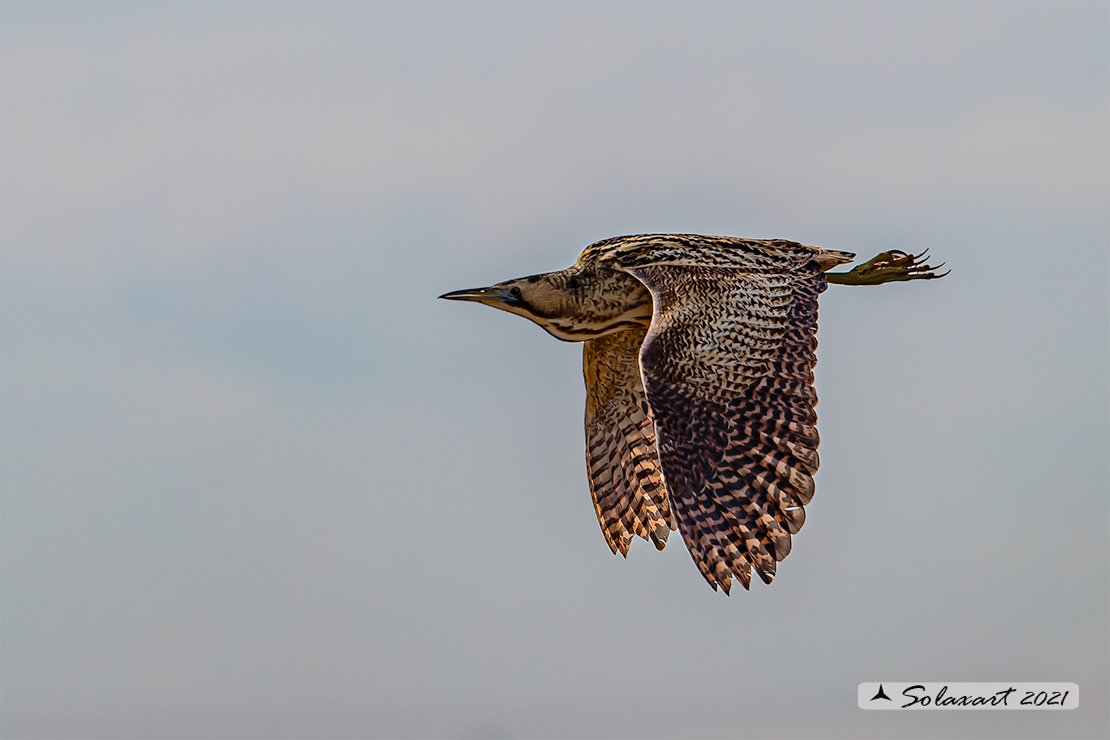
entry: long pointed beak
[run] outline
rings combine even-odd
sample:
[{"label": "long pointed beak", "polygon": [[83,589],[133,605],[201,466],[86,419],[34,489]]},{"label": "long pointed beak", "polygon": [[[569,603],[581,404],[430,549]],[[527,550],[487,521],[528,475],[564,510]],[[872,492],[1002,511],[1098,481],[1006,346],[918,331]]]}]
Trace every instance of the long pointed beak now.
[{"label": "long pointed beak", "polygon": [[507,297],[504,290],[496,287],[489,287],[485,288],[468,289],[449,292],[438,297],[442,299],[478,302],[489,305],[504,303]]}]

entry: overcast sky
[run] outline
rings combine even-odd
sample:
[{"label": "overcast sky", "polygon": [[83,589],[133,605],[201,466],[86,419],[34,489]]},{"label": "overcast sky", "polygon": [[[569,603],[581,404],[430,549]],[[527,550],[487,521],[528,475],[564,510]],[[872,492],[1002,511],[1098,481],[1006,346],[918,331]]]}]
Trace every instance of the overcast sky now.
[{"label": "overcast sky", "polygon": [[[1110,4],[1094,3],[7,3],[0,4],[0,270],[2,444],[0,733],[7,737],[1092,737],[1110,734],[1110,143]],[[706,586],[677,535],[663,553],[638,540],[626,560],[610,555],[592,510],[583,457],[581,351],[506,313],[434,299],[439,293],[567,266],[590,241],[655,230],[788,238],[869,257],[884,249],[931,250],[953,270],[946,280],[865,288],[833,286],[822,296],[818,381],[822,465],[808,518],[774,584],[723,596]],[[1072,712],[863,712],[854,705],[860,681],[1075,681],[1081,706]]]}]

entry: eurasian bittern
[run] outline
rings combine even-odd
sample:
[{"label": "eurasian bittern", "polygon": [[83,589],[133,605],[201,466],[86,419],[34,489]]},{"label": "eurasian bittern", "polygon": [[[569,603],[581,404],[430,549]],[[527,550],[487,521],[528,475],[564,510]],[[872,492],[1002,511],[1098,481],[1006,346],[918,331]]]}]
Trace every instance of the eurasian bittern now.
[{"label": "eurasian bittern", "polygon": [[818,464],[814,380],[818,296],[829,282],[858,285],[943,277],[919,255],[888,251],[846,273],[825,273],[833,267],[854,260],[854,254],[785,241],[675,234],[621,236],[592,244],[565,270],[520,278],[484,288],[449,292],[440,298],[478,302],[528,318],[562,341],[584,341],[586,458],[595,509],[609,548],[626,556],[634,534],[663,549],[670,530],[679,529],[698,568],[711,586],[729,592],[733,576],[747,589],[752,568],[768,584],[806,518],[803,507],[811,501]]}]

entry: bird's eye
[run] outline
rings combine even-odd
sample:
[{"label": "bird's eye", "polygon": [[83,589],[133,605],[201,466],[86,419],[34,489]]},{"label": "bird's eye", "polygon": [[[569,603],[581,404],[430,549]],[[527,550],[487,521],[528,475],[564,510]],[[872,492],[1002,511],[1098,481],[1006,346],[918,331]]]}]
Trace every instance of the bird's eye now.
[{"label": "bird's eye", "polygon": [[509,290],[509,294],[511,298],[518,300],[522,299],[522,292],[518,286],[512,286]]}]

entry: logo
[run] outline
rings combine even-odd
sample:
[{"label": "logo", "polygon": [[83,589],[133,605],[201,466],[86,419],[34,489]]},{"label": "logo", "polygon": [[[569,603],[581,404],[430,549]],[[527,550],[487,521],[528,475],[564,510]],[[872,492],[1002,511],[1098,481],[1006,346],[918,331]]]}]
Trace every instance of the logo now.
[{"label": "logo", "polygon": [[1012,683],[978,682],[949,683],[943,682],[867,682],[857,685],[858,706],[863,709],[886,709],[979,710],[983,709],[1014,710],[1068,710],[1077,708],[1079,703],[1079,691],[1076,683]]}]

